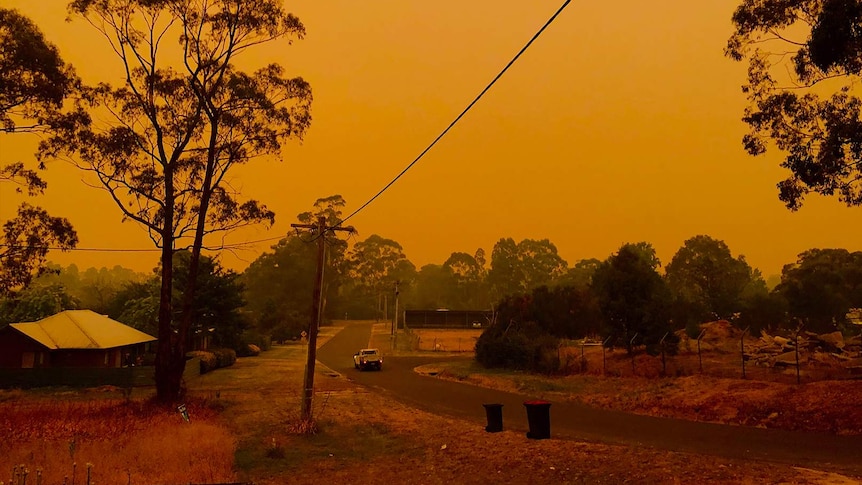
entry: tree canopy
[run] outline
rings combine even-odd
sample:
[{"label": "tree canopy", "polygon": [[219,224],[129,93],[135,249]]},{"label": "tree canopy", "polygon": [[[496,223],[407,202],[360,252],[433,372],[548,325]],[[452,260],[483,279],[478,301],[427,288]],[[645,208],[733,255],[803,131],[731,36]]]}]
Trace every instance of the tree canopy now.
[{"label": "tree canopy", "polygon": [[[60,107],[65,99],[76,86],[78,81],[72,68],[62,60],[56,46],[48,42],[40,30],[29,18],[12,9],[0,8],[0,131],[18,131],[36,128],[44,119],[46,112]],[[22,121],[30,122],[22,125]]]},{"label": "tree canopy", "polygon": [[[13,133],[42,127],[48,115],[61,107],[65,98],[77,87],[78,81],[71,67],[62,60],[55,46],[50,44],[32,21],[14,10],[0,8],[0,132]],[[28,285],[36,275],[44,270],[49,247],[57,247],[63,250],[74,248],[78,241],[76,233],[67,219],[53,216],[39,207],[22,202],[13,218],[4,222],[0,239],[0,296],[7,295]],[[48,186],[38,173],[20,161],[0,167],[0,183],[15,185],[17,192],[35,196],[43,193]]]},{"label": "tree canopy", "polygon": [[850,309],[862,307],[862,252],[852,252],[842,249],[813,249],[800,254],[796,263],[786,265],[782,272],[782,281],[776,289],[786,300],[791,316],[801,321],[810,331],[830,332],[841,328],[846,322],[846,315]]},{"label": "tree canopy", "polygon": [[655,258],[645,251],[643,244],[625,244],[598,268],[593,276],[591,288],[595,294],[604,319],[608,333],[622,339],[625,346],[631,351],[631,339],[637,337],[639,342],[643,342],[649,350],[654,350],[664,335],[672,329],[670,325],[670,293],[663,279],[655,269]]},{"label": "tree canopy", "polygon": [[799,209],[808,193],[836,196],[848,206],[862,205],[862,100],[857,96],[862,58],[862,7],[858,0],[808,0],[800,1],[744,0],[733,14],[734,32],[727,43],[726,54],[735,60],[748,62],[748,81],[742,88],[749,101],[743,119],[751,129],[742,141],[751,155],[763,154],[771,142],[786,155],[781,165],[790,171],[790,175],[778,184],[780,199],[792,210]]},{"label": "tree canopy", "polygon": [[758,271],[751,268],[743,256],[733,257],[730,250],[724,242],[705,235],[699,235],[685,241],[666,268],[666,276],[669,287],[677,298],[698,308],[701,314],[700,318],[729,319],[742,310],[746,291],[751,292],[756,285],[765,293],[766,287]]}]

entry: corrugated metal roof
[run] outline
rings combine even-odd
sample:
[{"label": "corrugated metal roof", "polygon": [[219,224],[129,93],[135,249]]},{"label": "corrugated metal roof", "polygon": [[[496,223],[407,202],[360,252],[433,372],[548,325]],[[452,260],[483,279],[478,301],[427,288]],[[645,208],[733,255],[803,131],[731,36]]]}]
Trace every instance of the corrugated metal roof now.
[{"label": "corrugated metal roof", "polygon": [[131,327],[89,310],[68,310],[35,322],[10,324],[10,326],[50,349],[106,349],[138,344],[157,340],[156,338]]}]

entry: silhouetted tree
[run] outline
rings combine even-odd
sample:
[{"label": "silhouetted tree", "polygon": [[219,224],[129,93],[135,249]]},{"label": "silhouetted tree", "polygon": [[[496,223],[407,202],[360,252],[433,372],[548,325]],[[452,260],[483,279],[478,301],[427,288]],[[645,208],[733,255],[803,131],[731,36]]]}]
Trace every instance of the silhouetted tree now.
[{"label": "silhouetted tree", "polygon": [[551,284],[564,275],[567,270],[567,263],[558,255],[556,246],[547,239],[541,240],[526,239],[516,244],[512,238],[499,239],[492,251],[490,267],[487,276],[487,281],[491,288],[496,300],[508,295],[525,294],[539,286]]},{"label": "silhouetted tree", "polygon": [[790,176],[778,184],[780,199],[793,211],[800,207],[806,194],[813,192],[828,196],[837,195],[848,207],[862,204],[862,120],[860,116],[862,100],[854,94],[862,66],[862,6],[858,0],[816,0],[800,1],[744,0],[734,13],[732,19],[735,30],[728,42],[726,53],[731,59],[748,61],[748,82],[743,87],[749,102],[743,118],[751,130],[743,139],[746,150],[753,155],[764,154],[770,141],[786,155],[781,165],[790,171]]},{"label": "silhouetted tree", "polygon": [[[751,268],[743,256],[733,257],[730,250],[724,242],[705,235],[699,235],[686,240],[665,269],[668,285],[676,300],[687,307],[698,310],[700,319],[730,319],[744,308],[746,295],[756,293],[766,294],[765,283],[757,270]],[[676,322],[683,325],[689,322]]]},{"label": "silhouetted tree", "polygon": [[802,319],[809,331],[830,332],[840,328],[846,322],[846,315],[849,309],[862,307],[862,252],[850,252],[843,249],[812,249],[799,255],[797,263],[786,265],[782,272],[782,281],[775,290],[786,299],[790,316]]},{"label": "silhouetted tree", "polygon": [[[65,98],[77,85],[78,81],[71,67],[63,62],[55,46],[49,43],[35,24],[15,10],[0,8],[0,132],[10,133],[43,129],[46,117],[61,106]],[[29,284],[33,277],[44,270],[49,247],[58,247],[63,250],[72,249],[77,243],[77,236],[68,219],[51,216],[42,208],[22,203],[13,218],[3,223],[0,245],[0,297]],[[35,170],[29,169],[21,161],[0,167],[0,182],[15,185],[18,192],[34,196],[43,193],[48,186]]]},{"label": "silhouetted tree", "polygon": [[[125,217],[145,227],[156,246],[160,248],[159,344],[156,365],[156,392],[162,402],[179,399],[189,330],[194,322],[194,297],[205,236],[255,223],[273,223],[274,213],[254,200],[243,201],[227,175],[236,167],[259,158],[278,155],[285,140],[302,137],[310,123],[311,89],[303,79],[285,77],[283,67],[273,63],[250,74],[236,69],[235,63],[250,49],[275,40],[301,38],[306,30],[296,17],[283,11],[283,1],[269,0],[73,0],[68,8],[104,35],[121,62],[124,83],[120,87],[107,84],[86,88],[78,111],[52,120],[52,127],[58,133],[41,144],[43,157],[65,157],[95,176]],[[185,296],[176,318],[172,303],[174,250],[185,247],[190,250],[187,286],[180,291]],[[178,48],[169,48],[163,43],[178,40]]]},{"label": "silhouetted tree", "polygon": [[[598,268],[593,276],[591,288],[595,294],[609,333],[623,339],[628,350],[632,350],[628,343],[637,333],[639,342],[643,342],[649,351],[654,351],[661,338],[672,329],[670,325],[670,305],[671,295],[663,279],[655,270],[655,259],[649,256],[642,245],[626,244],[621,247],[618,252],[612,255]],[[678,341],[671,332],[666,342],[673,345]]]}]

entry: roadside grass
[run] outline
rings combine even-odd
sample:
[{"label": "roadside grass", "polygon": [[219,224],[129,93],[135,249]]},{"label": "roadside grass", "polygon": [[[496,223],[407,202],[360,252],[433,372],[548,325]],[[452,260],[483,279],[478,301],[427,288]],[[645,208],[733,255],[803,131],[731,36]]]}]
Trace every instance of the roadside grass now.
[{"label": "roadside grass", "polygon": [[[334,469],[349,468],[382,456],[410,456],[415,448],[410,437],[381,415],[380,410],[386,407],[384,400],[351,384],[318,362],[313,407],[316,429],[315,433],[302,433],[300,414],[301,390],[306,354],[305,342],[292,342],[276,346],[256,357],[239,359],[234,366],[207,374],[194,381],[189,387],[190,394],[221,403],[223,418],[236,435],[237,445],[234,463],[240,479],[256,481],[278,475],[292,475],[314,464]],[[324,326],[319,337],[324,342],[339,329]]]}]

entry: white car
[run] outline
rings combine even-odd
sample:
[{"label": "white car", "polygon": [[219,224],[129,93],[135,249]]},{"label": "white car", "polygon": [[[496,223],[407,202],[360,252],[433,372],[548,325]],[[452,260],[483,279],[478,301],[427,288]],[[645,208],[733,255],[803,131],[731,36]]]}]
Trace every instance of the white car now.
[{"label": "white car", "polygon": [[378,349],[363,349],[353,355],[354,363],[355,368],[361,371],[363,370],[370,369],[382,370],[383,357],[380,353]]}]

